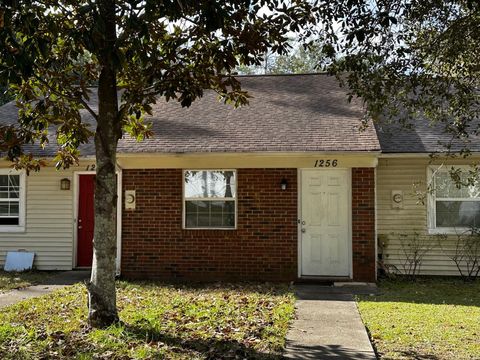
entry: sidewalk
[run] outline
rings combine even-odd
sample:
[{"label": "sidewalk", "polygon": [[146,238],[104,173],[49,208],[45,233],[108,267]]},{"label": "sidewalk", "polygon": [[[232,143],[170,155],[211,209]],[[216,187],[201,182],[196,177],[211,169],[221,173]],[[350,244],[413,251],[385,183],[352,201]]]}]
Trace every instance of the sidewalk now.
[{"label": "sidewalk", "polygon": [[373,287],[328,287],[312,285],[296,285],[297,298],[296,307],[296,319],[287,335],[287,342],[285,359],[322,359],[348,360],[353,359],[364,360],[375,360],[376,357],[361,319],[352,294],[371,293],[377,290]]},{"label": "sidewalk", "polygon": [[72,271],[65,271],[57,274],[48,279],[44,284],[42,284],[31,286],[21,289],[12,290],[8,292],[0,294],[0,309],[14,304],[21,301],[31,298],[42,296],[69,285],[88,279],[90,275],[90,270],[74,270]]}]

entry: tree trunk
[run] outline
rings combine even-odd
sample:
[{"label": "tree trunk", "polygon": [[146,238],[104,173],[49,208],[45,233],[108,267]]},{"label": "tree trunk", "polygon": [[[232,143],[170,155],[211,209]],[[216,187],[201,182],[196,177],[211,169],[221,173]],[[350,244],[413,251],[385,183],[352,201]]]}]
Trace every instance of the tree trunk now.
[{"label": "tree trunk", "polygon": [[116,151],[118,140],[121,135],[121,130],[118,117],[118,106],[115,67],[112,60],[115,43],[115,2],[106,0],[99,4],[100,13],[106,24],[104,43],[99,53],[99,60],[102,67],[99,79],[98,93],[99,105],[95,140],[96,158],[95,219],[93,250],[93,258],[91,279],[87,286],[89,294],[89,310],[88,321],[91,326],[101,329],[119,321],[116,305],[115,275],[116,269],[116,222],[117,200],[116,162]]}]

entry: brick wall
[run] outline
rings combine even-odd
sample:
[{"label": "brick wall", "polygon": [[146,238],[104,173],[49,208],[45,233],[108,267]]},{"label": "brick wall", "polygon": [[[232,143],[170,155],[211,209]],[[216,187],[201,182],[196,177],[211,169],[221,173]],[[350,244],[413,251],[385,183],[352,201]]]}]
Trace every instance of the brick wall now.
[{"label": "brick wall", "polygon": [[375,244],[375,168],[352,168],[352,237],[353,273],[354,281],[363,281],[374,282],[376,277],[375,266],[376,261]]},{"label": "brick wall", "polygon": [[[269,280],[288,281],[297,279],[297,169],[237,169],[238,218],[236,230],[182,230],[182,171],[178,169],[149,169],[145,170],[123,170],[123,190],[136,190],[137,199],[135,211],[123,210],[122,239],[122,275],[132,278],[153,278],[173,280]],[[374,197],[375,175],[373,168],[352,168],[352,248],[354,281],[375,281],[375,201]],[[288,179],[288,189],[284,191],[279,190],[282,177]]]},{"label": "brick wall", "polygon": [[[294,280],[297,276],[297,169],[237,169],[238,218],[237,230],[182,230],[182,171],[178,169],[148,169],[146,170],[123,170],[123,190],[136,190],[136,210],[123,210],[122,227],[122,275],[131,278],[153,278],[173,280],[274,280],[285,281]],[[282,178],[288,179],[288,188],[285,192],[279,188]]]}]

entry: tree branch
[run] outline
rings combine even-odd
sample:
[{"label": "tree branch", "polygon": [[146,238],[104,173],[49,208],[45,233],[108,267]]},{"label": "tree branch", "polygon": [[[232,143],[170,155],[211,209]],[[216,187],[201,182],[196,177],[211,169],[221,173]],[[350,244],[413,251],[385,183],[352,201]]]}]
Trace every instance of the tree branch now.
[{"label": "tree branch", "polygon": [[80,98],[73,95],[68,95],[64,93],[59,92],[49,84],[42,78],[35,74],[34,77],[48,88],[51,92],[60,97],[62,97],[66,99],[75,101],[81,104],[92,116],[95,120],[98,120],[98,116],[95,112],[88,104],[84,99],[80,97]]}]

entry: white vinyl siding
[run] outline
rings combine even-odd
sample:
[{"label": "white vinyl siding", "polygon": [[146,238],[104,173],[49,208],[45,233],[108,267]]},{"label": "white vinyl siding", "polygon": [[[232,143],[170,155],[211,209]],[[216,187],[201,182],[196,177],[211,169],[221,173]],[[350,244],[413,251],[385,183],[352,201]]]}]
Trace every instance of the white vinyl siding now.
[{"label": "white vinyl siding", "polygon": [[[401,268],[405,256],[402,251],[401,243],[398,234],[407,234],[411,235],[416,232],[426,241],[431,243],[434,247],[425,255],[420,274],[431,275],[459,275],[455,265],[444,253],[453,254],[456,237],[451,235],[440,245],[436,236],[429,233],[428,224],[428,217],[432,213],[427,211],[428,195],[423,204],[415,194],[416,188],[425,192],[428,180],[427,175],[430,166],[428,158],[406,158],[402,159],[392,158],[381,158],[377,168],[377,230],[380,242],[387,240],[383,254],[385,262]],[[392,191],[403,191],[403,208],[392,208]],[[455,161],[456,165],[472,163],[473,159]],[[381,251],[381,243],[378,250]]]},{"label": "white vinyl siding", "polygon": [[65,171],[57,171],[51,167],[45,167],[39,172],[31,172],[29,176],[25,176],[26,197],[25,228],[23,232],[13,233],[0,232],[0,267],[3,267],[6,251],[15,251],[20,249],[35,252],[34,267],[40,270],[66,270],[72,268],[73,244],[73,190],[65,191],[60,190],[60,180],[65,177],[73,179],[73,171],[79,168]]}]

